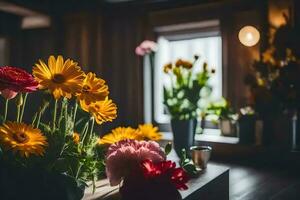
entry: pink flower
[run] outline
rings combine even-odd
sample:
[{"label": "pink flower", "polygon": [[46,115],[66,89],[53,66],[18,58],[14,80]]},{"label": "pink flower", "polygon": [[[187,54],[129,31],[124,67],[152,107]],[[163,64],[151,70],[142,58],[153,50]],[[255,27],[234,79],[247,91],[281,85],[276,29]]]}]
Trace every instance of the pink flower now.
[{"label": "pink flower", "polygon": [[0,95],[4,97],[4,98],[9,100],[14,98],[18,93],[13,91],[14,90],[5,89],[1,91],[0,90]]},{"label": "pink flower", "polygon": [[123,178],[130,175],[130,173],[135,172],[140,169],[140,163],[145,160],[150,160],[155,163],[165,161],[166,157],[164,153],[161,149],[158,143],[151,141],[124,140],[111,145],[108,150],[106,158],[106,173],[110,182],[111,186],[115,186],[119,184]]},{"label": "pink flower", "polygon": [[21,92],[32,92],[36,90],[38,86],[38,82],[34,79],[32,75],[26,72],[25,70],[15,67],[3,66],[5,67],[0,67],[0,91],[9,90],[16,92],[16,93]]},{"label": "pink flower", "polygon": [[145,56],[145,55],[150,53],[153,52],[157,51],[157,44],[155,42],[147,40],[146,40],[144,41],[138,46],[138,48],[137,46],[135,51],[136,55],[141,56]]}]

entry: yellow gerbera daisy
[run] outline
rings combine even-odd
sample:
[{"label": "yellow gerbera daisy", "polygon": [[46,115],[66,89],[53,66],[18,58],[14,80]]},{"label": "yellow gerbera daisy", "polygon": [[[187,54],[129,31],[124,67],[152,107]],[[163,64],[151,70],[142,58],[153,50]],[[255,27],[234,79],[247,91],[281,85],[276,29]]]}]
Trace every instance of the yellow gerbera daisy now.
[{"label": "yellow gerbera daisy", "polygon": [[33,74],[35,78],[39,83],[39,89],[48,89],[53,95],[55,99],[59,99],[60,97],[64,97],[71,98],[75,94],[81,91],[82,87],[82,83],[84,78],[84,74],[78,64],[72,60],[68,59],[65,62],[62,56],[58,56],[56,60],[54,56],[50,56],[48,60],[48,66],[41,60],[37,63],[33,69]]},{"label": "yellow gerbera daisy", "polygon": [[89,104],[89,105],[84,102],[85,101],[80,101],[81,108],[87,112],[91,113],[95,119],[98,124],[101,124],[105,122],[110,122],[116,118],[117,116],[117,108],[116,104],[113,103],[112,100],[108,99],[108,97],[105,97],[107,98],[103,101],[98,101],[94,103]]},{"label": "yellow gerbera daisy", "polygon": [[139,130],[134,129],[130,127],[119,127],[115,129],[110,133],[106,135],[99,140],[99,144],[111,144],[127,139],[141,140],[142,139],[141,134],[139,131]]},{"label": "yellow gerbera daisy", "polygon": [[2,147],[6,150],[12,150],[14,153],[19,152],[19,154],[23,157],[29,157],[31,153],[32,154],[37,155],[43,155],[45,151],[45,147],[49,145],[48,144],[44,135],[42,135],[41,131],[38,129],[33,128],[31,125],[27,125],[23,123],[11,122],[7,122],[2,126],[0,126],[0,143]]},{"label": "yellow gerbera daisy", "polygon": [[96,77],[96,74],[90,72],[90,73],[87,74],[83,82],[82,89],[80,93],[78,93],[78,99],[85,102],[85,104],[89,104],[93,102],[100,101],[104,100],[108,95],[109,94],[108,87],[109,86],[105,85],[105,81],[102,79]]},{"label": "yellow gerbera daisy", "polygon": [[80,135],[78,133],[74,132],[72,136],[73,140],[73,141],[75,144],[79,144],[80,140]]},{"label": "yellow gerbera daisy", "polygon": [[160,140],[162,136],[160,132],[158,131],[158,127],[155,127],[151,124],[146,124],[142,125],[139,125],[139,128],[138,128],[141,133],[141,134],[143,138],[143,139],[150,140],[156,140],[154,141]]}]

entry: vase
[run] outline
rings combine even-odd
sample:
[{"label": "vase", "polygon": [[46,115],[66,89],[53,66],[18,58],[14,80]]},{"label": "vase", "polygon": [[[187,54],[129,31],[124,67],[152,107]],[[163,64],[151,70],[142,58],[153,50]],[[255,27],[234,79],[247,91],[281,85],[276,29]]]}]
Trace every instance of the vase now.
[{"label": "vase", "polygon": [[256,117],[253,115],[244,115],[240,117],[238,121],[238,127],[239,143],[244,144],[253,144],[255,143],[256,129]]},{"label": "vase", "polygon": [[223,136],[227,136],[236,137],[237,135],[237,126],[236,122],[231,120],[225,119],[221,119],[220,122],[220,127],[221,133]]},{"label": "vase", "polygon": [[133,176],[130,178],[125,178],[123,182],[122,186],[119,191],[120,192],[121,200],[182,200],[182,198],[180,194],[174,185],[174,184],[168,181],[165,181],[161,179],[155,180],[156,179],[142,180],[138,180]]},{"label": "vase", "polygon": [[178,156],[180,156],[183,148],[184,149],[185,149],[188,154],[189,156],[190,154],[190,150],[189,152],[190,147],[194,145],[195,129],[196,131],[197,119],[183,120],[172,119],[171,121],[171,125],[173,134],[173,142],[174,148]]},{"label": "vase", "polygon": [[0,189],[1,199],[6,200],[17,200],[22,199],[27,200],[51,200],[55,199],[60,200],[79,200],[83,198],[85,186],[83,183],[77,183],[75,179],[67,175],[54,172],[50,172],[43,169],[35,168],[30,169],[26,168],[17,167],[12,165],[7,165],[0,162],[1,166],[0,173]]}]

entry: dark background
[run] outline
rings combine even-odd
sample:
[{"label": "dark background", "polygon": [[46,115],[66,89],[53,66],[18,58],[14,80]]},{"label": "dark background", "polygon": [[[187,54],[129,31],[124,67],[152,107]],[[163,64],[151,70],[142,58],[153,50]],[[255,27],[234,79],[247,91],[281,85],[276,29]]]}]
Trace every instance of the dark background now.
[{"label": "dark background", "polygon": [[[269,15],[272,10],[272,6],[284,8],[288,7],[295,12],[295,22],[299,24],[299,7],[300,1],[246,0],[139,0],[120,3],[111,3],[100,0],[33,0],[15,0],[8,2],[42,13],[51,17],[52,22],[50,27],[25,30],[21,28],[21,21],[22,17],[15,14],[0,12],[0,35],[8,40],[8,65],[23,67],[30,71],[32,67],[40,58],[47,59],[49,55],[62,55],[66,58],[70,57],[79,62],[84,69],[95,72],[101,77],[106,80],[110,88],[111,98],[118,104],[118,118],[109,127],[132,125],[135,126],[143,121],[143,78],[142,59],[137,57],[134,52],[136,46],[145,39],[155,39],[154,27],[158,26],[212,19],[220,19],[223,47],[223,95],[228,98],[234,107],[239,108],[247,103],[247,89],[243,82],[244,76],[248,71],[254,58],[259,58],[259,53],[266,46],[269,29]],[[252,25],[257,27],[261,33],[261,39],[260,44],[250,48],[242,46],[237,37],[238,32],[244,25]]]}]

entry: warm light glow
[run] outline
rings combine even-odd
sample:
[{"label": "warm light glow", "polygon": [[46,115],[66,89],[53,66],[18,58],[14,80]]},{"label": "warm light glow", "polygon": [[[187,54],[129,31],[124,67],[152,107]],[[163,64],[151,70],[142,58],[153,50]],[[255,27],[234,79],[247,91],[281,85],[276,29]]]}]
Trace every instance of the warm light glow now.
[{"label": "warm light glow", "polygon": [[255,27],[251,26],[244,26],[240,31],[238,36],[241,43],[246,46],[250,47],[256,45],[259,41],[260,37],[260,33],[259,32]]}]

